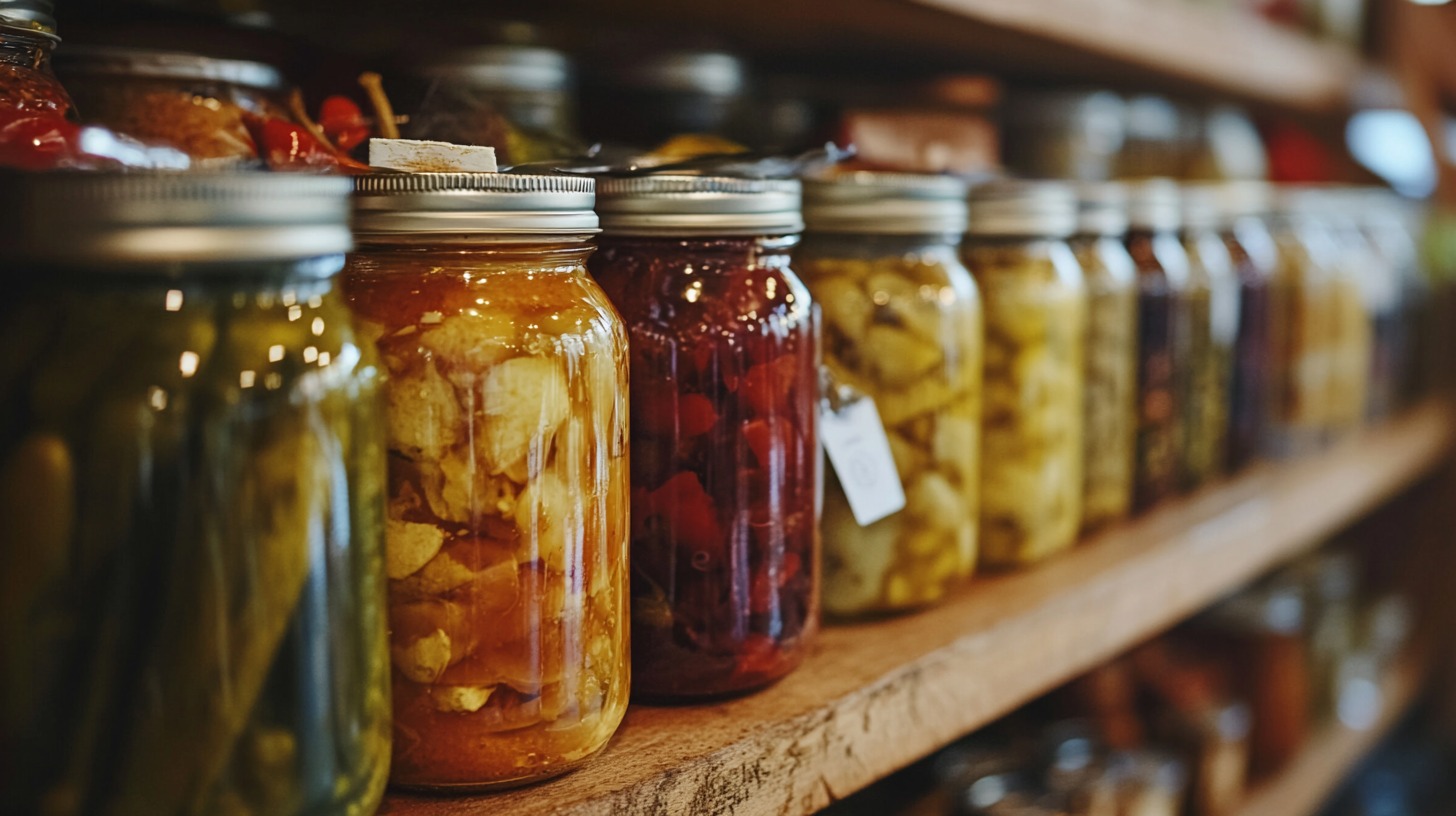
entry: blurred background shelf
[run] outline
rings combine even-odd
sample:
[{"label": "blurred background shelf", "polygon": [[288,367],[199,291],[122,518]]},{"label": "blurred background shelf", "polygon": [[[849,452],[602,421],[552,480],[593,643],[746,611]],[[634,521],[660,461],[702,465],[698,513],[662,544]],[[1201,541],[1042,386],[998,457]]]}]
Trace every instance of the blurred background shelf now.
[{"label": "blurred background shelf", "polygon": [[[1449,406],[1433,401],[1322,454],[1297,463],[1261,466],[1086,542],[1076,550],[1036,570],[977,579],[949,603],[921,614],[826,629],[803,668],[764,693],[711,705],[633,708],[603,759],[557,781],[479,799],[393,796],[381,812],[395,816],[694,813],[747,815],[813,812],[954,740],[1178,622],[1282,561],[1298,554],[1432,471],[1450,448],[1456,423]],[[1287,782],[1291,789],[1312,790],[1319,781],[1305,764],[1325,765],[1364,750],[1350,738],[1320,739],[1294,770],[1310,781]],[[1280,783],[1256,795],[1248,813],[1298,816],[1285,802],[1303,802]]]}]

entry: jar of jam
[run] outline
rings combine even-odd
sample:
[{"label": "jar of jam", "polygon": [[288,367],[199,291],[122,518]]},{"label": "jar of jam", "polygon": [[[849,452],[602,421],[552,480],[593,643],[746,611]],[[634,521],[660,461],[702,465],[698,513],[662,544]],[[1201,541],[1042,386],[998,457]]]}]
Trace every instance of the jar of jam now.
[{"label": "jar of jam", "polygon": [[979,297],[973,279],[958,258],[966,218],[966,185],[950,177],[858,172],[809,183],[805,191],[806,240],[794,260],[824,316],[824,360],[835,380],[875,400],[908,499],[904,510],[861,528],[836,478],[831,480],[825,503],[824,606],[829,614],[848,615],[902,610],[935,603],[970,576],[976,561],[982,328]]},{"label": "jar of jam", "polygon": [[1274,320],[1282,312],[1279,308],[1283,291],[1273,284],[1278,265],[1278,249],[1265,221],[1272,207],[1272,190],[1262,182],[1229,182],[1222,185],[1218,193],[1222,218],[1221,236],[1229,254],[1238,283],[1238,322],[1231,376],[1227,460],[1229,471],[1236,471],[1248,465],[1259,455],[1267,432],[1271,407],[1274,339],[1282,329]]},{"label": "jar of jam", "polygon": [[798,181],[662,175],[602,180],[598,204],[605,234],[589,266],[627,323],[631,346],[632,488],[632,631],[634,690],[645,698],[688,699],[750,691],[782,678],[800,663],[818,626],[819,550],[822,468],[817,439],[821,327],[808,292],[791,267],[789,255],[802,229]]},{"label": "jar of jam", "polygon": [[356,228],[359,246],[345,269],[344,292],[387,368],[389,482],[385,546],[394,688],[393,783],[427,789],[489,788],[533,781],[573,769],[604,747],[624,716],[628,696],[626,336],[620,319],[584,268],[597,228],[591,179],[497,174],[375,174],[356,180]]},{"label": "jar of jam", "polygon": [[983,564],[1002,567],[1031,564],[1074,546],[1080,526],[1083,483],[1083,427],[1087,293],[1081,270],[1065,240],[1077,230],[1077,199],[1071,187],[1055,182],[995,182],[972,190],[965,258],[983,296],[986,332],[982,444],[982,506],[980,532]]},{"label": "jar of jam", "polygon": [[1275,405],[1269,445],[1271,456],[1286,457],[1318,450],[1329,423],[1329,397],[1332,367],[1334,329],[1332,267],[1337,262],[1335,245],[1316,217],[1308,192],[1286,189],[1280,192],[1277,214],[1270,222],[1279,252],[1279,266],[1274,285],[1286,293],[1280,300],[1283,314],[1276,319],[1282,330],[1277,334],[1274,358],[1277,371]]},{"label": "jar of jam", "polygon": [[1079,231],[1070,243],[1085,276],[1089,300],[1084,431],[1085,438],[1082,529],[1089,531],[1126,517],[1132,507],[1137,430],[1137,352],[1138,287],[1136,267],[1123,242],[1128,226],[1126,189],[1113,183],[1079,185]]},{"label": "jar of jam", "polygon": [[1139,293],[1138,423],[1134,499],[1136,509],[1146,509],[1179,492],[1184,388],[1180,388],[1180,368],[1188,368],[1184,304],[1190,280],[1190,262],[1178,235],[1181,217],[1177,186],[1161,178],[1138,183],[1130,188],[1127,247],[1138,269]]},{"label": "jar of jam", "polygon": [[216,167],[256,161],[260,154],[245,122],[245,116],[281,116],[284,80],[277,68],[257,62],[211,58],[190,53],[123,47],[87,47],[67,47],[58,54],[57,65],[84,119],[146,142],[171,146],[191,157],[195,167]]},{"label": "jar of jam", "polygon": [[1183,187],[1183,243],[1189,259],[1190,278],[1185,303],[1189,347],[1187,389],[1183,395],[1182,488],[1194,490],[1222,474],[1226,465],[1229,398],[1233,358],[1239,320],[1239,282],[1234,272],[1232,258],[1220,234],[1221,220],[1216,187],[1208,185],[1190,185]]},{"label": "jar of jam", "polygon": [[385,473],[378,366],[332,282],[350,245],[347,181],[322,177],[84,174],[12,176],[0,181],[0,237],[8,286],[0,311],[0,506],[8,531],[0,540],[0,663],[10,668],[0,680],[0,813],[266,813],[293,816],[373,812],[382,797],[389,759],[388,661],[385,639],[381,501]]}]

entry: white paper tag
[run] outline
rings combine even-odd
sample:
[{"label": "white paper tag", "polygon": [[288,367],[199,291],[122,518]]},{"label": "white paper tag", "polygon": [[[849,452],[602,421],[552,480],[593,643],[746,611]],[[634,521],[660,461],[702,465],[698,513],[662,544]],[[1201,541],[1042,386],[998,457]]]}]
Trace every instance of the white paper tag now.
[{"label": "white paper tag", "polygon": [[864,527],[902,510],[905,505],[905,495],[881,419],[872,398],[862,397],[835,411],[826,406],[821,409],[820,432],[824,448],[834,468],[856,521]]}]

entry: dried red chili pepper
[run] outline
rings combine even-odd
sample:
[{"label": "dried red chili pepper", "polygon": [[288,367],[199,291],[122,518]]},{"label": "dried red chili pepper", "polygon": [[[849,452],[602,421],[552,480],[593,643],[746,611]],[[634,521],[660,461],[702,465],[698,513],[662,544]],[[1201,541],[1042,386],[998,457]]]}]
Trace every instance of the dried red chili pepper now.
[{"label": "dried red chili pepper", "polygon": [[368,172],[368,166],[345,156],[317,139],[304,127],[280,118],[249,115],[244,120],[261,156],[270,169],[281,171],[323,171]]},{"label": "dried red chili pepper", "polygon": [[371,138],[373,130],[371,123],[363,114],[359,106],[349,98],[335,95],[325,99],[320,108],[318,123],[329,140],[341,151],[349,151]]}]

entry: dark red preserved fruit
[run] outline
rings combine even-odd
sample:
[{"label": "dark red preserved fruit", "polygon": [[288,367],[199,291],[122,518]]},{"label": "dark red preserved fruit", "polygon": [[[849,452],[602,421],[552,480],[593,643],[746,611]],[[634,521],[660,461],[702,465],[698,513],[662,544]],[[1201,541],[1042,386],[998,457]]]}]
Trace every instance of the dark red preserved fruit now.
[{"label": "dark red preserved fruit", "polygon": [[819,352],[818,320],[806,290],[787,264],[792,239],[730,238],[711,240],[605,237],[588,265],[627,322],[631,345],[633,692],[650,697],[679,698],[732,694],[767,685],[791,671],[801,660],[808,637],[817,629],[818,514],[821,476],[816,436]]}]

